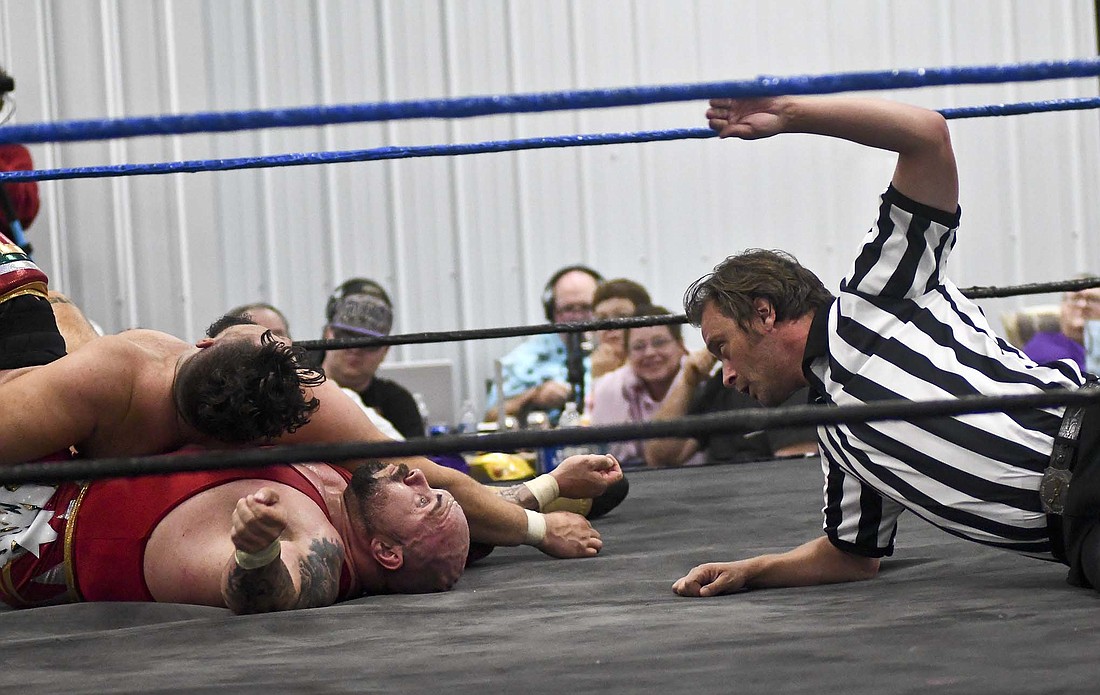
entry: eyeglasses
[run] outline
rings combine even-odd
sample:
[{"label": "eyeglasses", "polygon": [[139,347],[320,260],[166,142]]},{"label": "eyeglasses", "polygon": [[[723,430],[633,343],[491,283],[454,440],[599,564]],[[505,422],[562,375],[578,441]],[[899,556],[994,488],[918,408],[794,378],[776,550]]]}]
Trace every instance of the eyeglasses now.
[{"label": "eyeglasses", "polygon": [[625,311],[613,311],[595,312],[594,317],[601,320],[613,319],[628,318],[633,316],[633,312],[623,310]]},{"label": "eyeglasses", "polygon": [[664,337],[656,337],[649,341],[639,340],[641,341],[631,341],[628,346],[629,352],[639,354],[644,352],[648,346],[657,352],[676,342],[672,338]]},{"label": "eyeglasses", "polygon": [[1082,294],[1078,293],[1064,295],[1063,303],[1083,306],[1091,310],[1095,310],[1100,309],[1100,296]]}]

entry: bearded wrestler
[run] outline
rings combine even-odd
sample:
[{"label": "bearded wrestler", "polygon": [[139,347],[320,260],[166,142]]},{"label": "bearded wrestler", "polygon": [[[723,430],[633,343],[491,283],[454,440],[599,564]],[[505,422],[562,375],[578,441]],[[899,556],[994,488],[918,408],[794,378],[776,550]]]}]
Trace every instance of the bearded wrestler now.
[{"label": "bearded wrestler", "polygon": [[210,472],[193,472],[48,486],[27,485],[0,489],[0,567],[0,597],[11,606],[23,607],[70,601],[162,601],[227,607],[240,614],[322,606],[367,594],[448,591],[463,573],[469,542],[469,530],[461,508],[447,491],[431,489],[420,470],[375,462],[352,473],[323,463]]}]

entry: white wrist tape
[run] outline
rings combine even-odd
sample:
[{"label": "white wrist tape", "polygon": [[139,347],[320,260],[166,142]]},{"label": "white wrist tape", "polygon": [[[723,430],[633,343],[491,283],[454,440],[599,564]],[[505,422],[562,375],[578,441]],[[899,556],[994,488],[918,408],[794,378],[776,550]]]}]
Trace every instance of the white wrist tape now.
[{"label": "white wrist tape", "polygon": [[281,546],[280,542],[277,538],[273,543],[266,548],[256,553],[249,553],[239,549],[235,550],[234,558],[238,566],[246,570],[256,569],[270,564],[281,556]]},{"label": "white wrist tape", "polygon": [[536,546],[545,539],[547,530],[546,522],[544,516],[540,513],[529,510],[524,510],[527,516],[527,529],[524,544],[534,546]]},{"label": "white wrist tape", "polygon": [[535,497],[540,511],[548,504],[558,498],[559,494],[559,487],[555,478],[549,474],[542,474],[534,479],[523,483]]}]

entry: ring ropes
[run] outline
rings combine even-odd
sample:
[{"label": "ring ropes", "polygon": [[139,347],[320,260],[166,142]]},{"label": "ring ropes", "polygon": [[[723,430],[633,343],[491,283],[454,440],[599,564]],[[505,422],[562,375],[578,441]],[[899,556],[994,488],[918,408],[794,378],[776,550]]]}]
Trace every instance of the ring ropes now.
[{"label": "ring ropes", "polygon": [[[684,314],[670,315],[640,316],[565,323],[546,323],[533,325],[480,329],[394,334],[386,336],[372,336],[294,341],[295,345],[307,350],[343,349],[392,345],[437,343],[525,336],[555,333],[577,333],[600,330],[611,330],[687,323],[688,319]],[[992,286],[977,286],[960,290],[963,295],[971,299],[983,299],[1058,292],[1071,292],[1100,286],[1100,277],[1088,277],[1068,280],[1000,287]]]},{"label": "ring ropes", "polygon": [[[150,135],[175,135],[204,132],[226,132],[260,128],[310,126],[426,118],[459,118],[500,114],[612,107],[705,99],[716,96],[745,97],[791,94],[813,94],[950,85],[1035,81],[1100,75],[1100,58],[987,66],[929,68],[782,77],[763,76],[748,80],[612,89],[577,90],[524,94],[467,97],[427,100],[174,115],[29,124],[0,127],[0,144],[86,141]],[[708,128],[560,136],[463,144],[386,147],[363,150],[285,154],[257,157],[68,168],[0,173],[0,183],[7,182],[183,173],[472,154],[558,147],[570,147],[716,137]],[[1100,98],[1077,98],[946,109],[940,111],[947,119],[1098,108]]]},{"label": "ring ropes", "polygon": [[[493,153],[527,150],[696,139],[714,138],[718,135],[707,127],[665,130],[552,136],[472,143],[413,146],[391,146],[357,150],[278,154],[265,156],[181,161],[139,164],[125,164],[0,172],[0,183],[11,182],[102,178],[284,167]],[[985,117],[1100,108],[1100,98],[1076,98],[945,109],[938,111],[947,119]]]},{"label": "ring ropes", "polygon": [[523,94],[447,98],[427,100],[174,115],[16,125],[0,128],[0,144],[85,141],[149,135],[173,135],[203,132],[223,132],[275,127],[293,127],[422,118],[460,118],[490,115],[629,106],[708,99],[716,96],[741,97],[800,95],[952,85],[1037,81],[1100,75],[1100,58],[998,65],[928,68],[788,76],[763,76],[746,80],[610,89],[573,90]]},{"label": "ring ropes", "polygon": [[[71,122],[0,127],[0,143],[79,141],[154,134],[159,135],[431,117],[466,117],[495,114],[633,105],[709,98],[716,94],[732,97],[825,93],[943,85],[1028,81],[1100,75],[1100,59],[1006,65],[849,73],[782,78],[761,77],[754,80],[609,90],[596,90],[311,108]],[[765,429],[933,417],[1067,405],[1100,404],[1100,392],[1057,390],[1019,396],[967,396],[946,400],[890,402],[831,407],[809,406],[747,410],[690,416],[675,420],[548,431],[507,432],[498,434],[443,436],[426,440],[263,447],[251,450],[18,464],[0,468],[0,485],[243,467],[322,460],[332,461],[488,450],[508,451],[520,448],[684,436],[720,431],[734,433]],[[1086,99],[979,107],[952,113],[953,117],[1020,114],[1037,111],[1097,108],[1100,100]],[[527,327],[513,335],[684,322],[684,316],[675,316]],[[998,293],[1012,289],[1026,294],[1096,286],[1096,278],[1007,288],[972,288],[972,297],[1011,296]],[[662,132],[670,139],[714,136],[707,128]],[[46,172],[0,173],[0,180],[46,180]],[[603,136],[566,136],[574,141],[549,146],[592,144]],[[437,342],[414,335],[385,337],[410,342]],[[647,134],[617,134],[621,142],[642,141]],[[354,347],[362,340],[331,341],[327,347]],[[49,178],[77,178],[56,169]],[[502,151],[521,141],[494,143]],[[314,153],[303,157],[347,153]],[[374,338],[372,344],[393,344]],[[396,152],[411,148],[382,148]],[[102,176],[127,175],[103,172]]]},{"label": "ring ropes", "polygon": [[479,451],[511,451],[535,447],[688,436],[710,432],[742,433],[756,430],[894,420],[919,421],[925,418],[1072,405],[1088,406],[1100,404],[1100,389],[1077,390],[1057,389],[1040,393],[1008,396],[965,396],[953,399],[918,401],[892,401],[842,406],[812,405],[749,409],[690,416],[674,420],[551,430],[531,430],[479,435],[444,435],[423,439],[369,443],[318,444],[260,447],[251,449],[215,450],[201,453],[27,463],[0,467],[0,484],[43,483],[189,471],[260,467],[278,463],[325,462]]}]

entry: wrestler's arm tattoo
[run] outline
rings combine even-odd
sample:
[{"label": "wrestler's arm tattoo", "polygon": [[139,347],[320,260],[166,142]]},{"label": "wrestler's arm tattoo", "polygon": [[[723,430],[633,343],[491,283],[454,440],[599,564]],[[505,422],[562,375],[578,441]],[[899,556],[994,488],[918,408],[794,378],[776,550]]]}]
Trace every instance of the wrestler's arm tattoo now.
[{"label": "wrestler's arm tattoo", "polygon": [[62,295],[50,295],[48,298],[49,303],[54,304],[74,304],[71,300],[66,297]]},{"label": "wrestler's arm tattoo", "polygon": [[321,538],[311,541],[309,554],[300,560],[299,565],[301,589],[295,608],[303,608],[330,605],[336,601],[339,591],[340,570],[344,561],[344,550],[331,540],[326,538]]},{"label": "wrestler's arm tattoo", "polygon": [[296,596],[292,578],[285,564],[278,560],[259,568],[248,570],[242,568],[231,559],[229,572],[224,585],[223,594],[228,607],[238,614],[255,613],[330,605],[335,602],[338,595],[340,571],[344,560],[344,554],[341,547],[329,538],[311,539],[309,552],[299,559],[300,591]]},{"label": "wrestler's arm tattoo", "polygon": [[497,494],[505,500],[511,502],[531,511],[539,511],[538,502],[534,495],[526,485],[522,483],[505,488],[496,488]]}]

